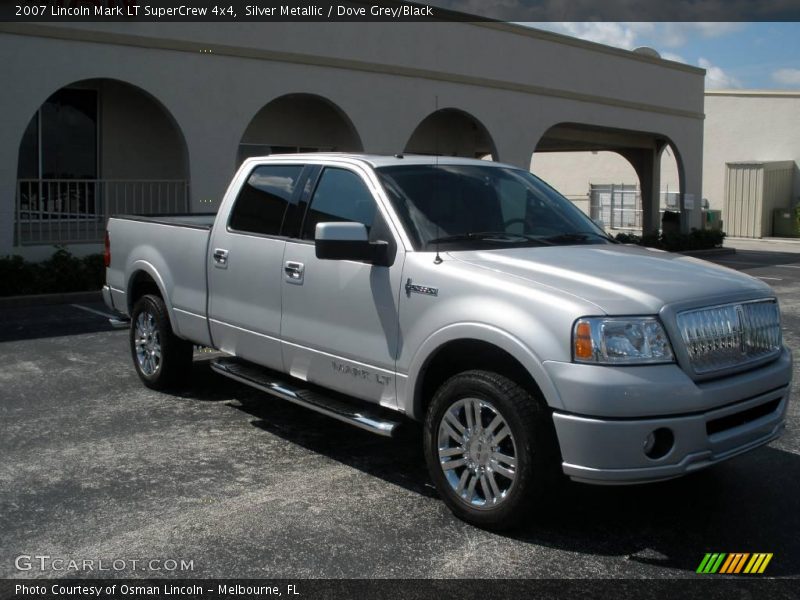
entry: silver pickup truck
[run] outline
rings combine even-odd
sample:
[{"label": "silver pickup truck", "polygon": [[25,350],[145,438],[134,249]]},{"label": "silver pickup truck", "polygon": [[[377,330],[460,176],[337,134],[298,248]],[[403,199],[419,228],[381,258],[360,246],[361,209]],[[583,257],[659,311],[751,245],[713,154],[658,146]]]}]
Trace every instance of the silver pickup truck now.
[{"label": "silver pickup truck", "polygon": [[407,418],[423,422],[424,450],[431,477],[444,501],[460,518],[485,527],[505,527],[536,511],[565,475],[577,481],[601,484],[627,484],[674,478],[774,441],[784,427],[792,370],[791,355],[783,345],[778,301],[769,287],[755,278],[696,259],[615,242],[577,208],[529,172],[489,161],[413,156],[302,154],[248,159],[236,174],[215,216],[115,217],[108,222],[106,304],[130,319],[130,346],[135,367],[145,385],[158,389],[186,383],[195,344],[225,353],[211,364],[219,374],[380,435],[392,435]]}]

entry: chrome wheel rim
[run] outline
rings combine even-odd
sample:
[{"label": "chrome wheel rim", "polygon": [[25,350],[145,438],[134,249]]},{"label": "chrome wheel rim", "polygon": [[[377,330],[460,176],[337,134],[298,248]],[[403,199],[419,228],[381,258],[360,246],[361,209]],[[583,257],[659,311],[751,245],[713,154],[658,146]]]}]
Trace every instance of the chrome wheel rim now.
[{"label": "chrome wheel rim", "polygon": [[161,365],[161,347],[159,334],[154,316],[146,311],[142,311],[138,316],[135,323],[134,340],[135,349],[138,365],[143,374],[150,376],[154,375],[159,369]]},{"label": "chrome wheel rim", "polygon": [[453,403],[444,414],[439,425],[438,440],[438,455],[441,469],[447,481],[459,500],[472,508],[489,509],[496,507],[506,500],[515,484],[517,469],[517,451],[515,441],[509,426],[496,408],[489,401],[473,398],[466,398]]}]

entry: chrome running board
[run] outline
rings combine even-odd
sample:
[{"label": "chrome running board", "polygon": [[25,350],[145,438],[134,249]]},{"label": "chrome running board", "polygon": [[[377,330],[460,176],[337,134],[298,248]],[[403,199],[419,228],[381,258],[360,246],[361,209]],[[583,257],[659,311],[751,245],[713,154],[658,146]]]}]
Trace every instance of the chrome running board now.
[{"label": "chrome running board", "polygon": [[210,362],[212,370],[224,376],[288,401],[349,424],[382,436],[391,437],[400,426],[400,422],[383,417],[381,407],[365,407],[355,401],[351,402],[328,396],[311,389],[300,387],[299,382],[291,382],[272,371],[235,358],[220,358]]},{"label": "chrome running board", "polygon": [[109,323],[113,329],[130,329],[130,319],[126,318],[118,317],[113,317],[108,319]]}]

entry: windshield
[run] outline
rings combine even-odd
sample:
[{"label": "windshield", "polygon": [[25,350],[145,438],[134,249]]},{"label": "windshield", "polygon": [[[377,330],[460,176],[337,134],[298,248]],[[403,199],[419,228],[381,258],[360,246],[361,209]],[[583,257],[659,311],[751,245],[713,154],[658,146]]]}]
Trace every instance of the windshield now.
[{"label": "windshield", "polygon": [[570,244],[605,244],[614,242],[583,213],[568,200],[529,172],[517,169],[487,165],[401,165],[376,169],[391,202],[402,220],[416,250],[429,250],[435,244],[450,245],[454,249],[474,249],[491,247],[563,245]]}]

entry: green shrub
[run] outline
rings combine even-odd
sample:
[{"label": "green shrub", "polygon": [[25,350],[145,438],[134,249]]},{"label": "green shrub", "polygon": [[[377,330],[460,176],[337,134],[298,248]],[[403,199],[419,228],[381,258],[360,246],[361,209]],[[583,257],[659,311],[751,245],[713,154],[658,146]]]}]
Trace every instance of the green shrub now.
[{"label": "green shrub", "polygon": [[0,296],[7,296],[99,290],[102,286],[105,278],[105,271],[102,254],[95,254],[80,258],[74,256],[64,248],[58,248],[50,258],[40,263],[29,262],[18,256],[0,257]]},{"label": "green shrub", "polygon": [[37,279],[38,279],[36,266],[29,263],[19,256],[9,256],[0,258],[0,296],[4,296],[30,294],[35,293]]},{"label": "green shrub", "polygon": [[637,244],[641,245],[641,236],[629,233],[618,233],[614,238],[619,242],[625,244]]},{"label": "green shrub", "polygon": [[710,249],[721,247],[726,234],[718,230],[705,229],[701,230],[693,229],[689,234],[671,231],[658,234],[649,234],[642,236],[624,233],[617,234],[614,238],[622,243],[635,244],[657,248],[673,252]]}]

